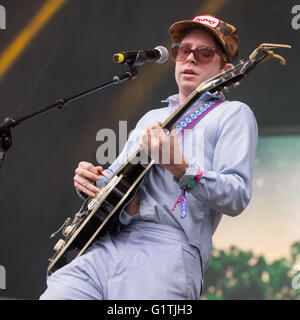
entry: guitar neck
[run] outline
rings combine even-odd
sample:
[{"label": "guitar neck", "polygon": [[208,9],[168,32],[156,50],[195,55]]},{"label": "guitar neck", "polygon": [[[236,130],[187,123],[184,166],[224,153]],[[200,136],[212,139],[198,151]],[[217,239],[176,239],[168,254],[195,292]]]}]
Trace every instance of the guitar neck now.
[{"label": "guitar neck", "polygon": [[[165,129],[170,130],[173,125],[180,119],[188,108],[197,100],[199,96],[207,90],[201,90],[200,87],[204,85],[202,83],[197,89],[193,91],[190,95],[179,108],[178,108],[166,119],[162,125],[162,128]],[[142,155],[140,154],[144,152],[141,148],[138,148],[128,159],[115,173],[114,175],[117,175],[122,174],[126,175],[126,172],[129,172],[133,166],[135,166],[136,165],[132,163],[138,163],[137,159],[136,158],[141,156]],[[151,161],[150,159],[149,162]]]}]

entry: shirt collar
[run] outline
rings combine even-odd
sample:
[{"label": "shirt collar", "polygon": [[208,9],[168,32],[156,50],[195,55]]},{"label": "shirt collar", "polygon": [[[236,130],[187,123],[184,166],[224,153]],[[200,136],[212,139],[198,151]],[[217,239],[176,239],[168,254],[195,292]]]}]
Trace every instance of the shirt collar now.
[{"label": "shirt collar", "polygon": [[[223,93],[221,92],[219,96],[215,93],[205,92],[196,100],[207,100],[213,98],[221,99],[225,99],[225,97]],[[164,103],[169,103],[169,106],[178,106],[179,104],[179,94],[176,94],[169,96],[167,99],[160,101]]]}]

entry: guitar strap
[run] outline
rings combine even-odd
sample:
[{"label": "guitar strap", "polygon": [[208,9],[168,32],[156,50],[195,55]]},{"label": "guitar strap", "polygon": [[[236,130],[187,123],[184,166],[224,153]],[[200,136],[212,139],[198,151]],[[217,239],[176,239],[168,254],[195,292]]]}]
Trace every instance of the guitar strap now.
[{"label": "guitar strap", "polygon": [[[206,115],[212,110],[226,100],[213,98],[209,101],[203,104],[201,104],[185,115],[182,119],[177,122],[177,136],[179,137],[183,135],[185,130],[191,128]],[[185,218],[187,214],[187,200],[185,196],[186,188],[183,188],[182,192],[172,208],[173,212],[178,204],[179,204],[181,215],[181,219]],[[193,183],[193,188],[197,182],[200,180],[202,175],[202,170],[194,177],[193,181],[189,181],[189,183]],[[191,189],[190,184],[188,189]]]},{"label": "guitar strap", "polygon": [[214,98],[209,101],[203,104],[198,105],[198,106],[187,114],[180,120],[177,123],[177,129],[176,127],[178,137],[179,137],[184,134],[184,131],[191,128],[206,115],[213,109],[226,100]]}]

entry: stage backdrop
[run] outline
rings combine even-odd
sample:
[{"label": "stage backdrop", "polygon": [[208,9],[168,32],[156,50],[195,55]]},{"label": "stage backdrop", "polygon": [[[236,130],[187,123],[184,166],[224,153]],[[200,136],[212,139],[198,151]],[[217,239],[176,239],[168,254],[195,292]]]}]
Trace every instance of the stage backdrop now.
[{"label": "stage backdrop", "polygon": [[[225,216],[214,236],[214,254],[205,278],[204,299],[299,299],[299,251],[300,232],[299,167],[300,150],[299,72],[300,7],[295,1],[249,1],[227,0],[152,1],[46,0],[0,0],[0,121],[9,116],[20,116],[110,80],[128,69],[112,63],[112,55],[120,51],[153,48],[158,45],[169,47],[171,43],[167,28],[175,21],[189,19],[201,14],[214,15],[237,26],[240,39],[240,58],[246,58],[262,42],[290,44],[293,48],[278,51],[288,59],[284,68],[276,61],[270,61],[256,68],[239,86],[226,95],[227,99],[243,101],[251,107],[257,119],[260,137],[256,155],[252,202],[241,216],[231,218]],[[74,191],[73,182],[74,171],[81,160],[97,163],[97,150],[102,143],[96,139],[99,129],[108,128],[118,133],[120,119],[127,122],[129,132],[146,111],[163,106],[161,100],[176,92],[174,76],[174,64],[170,59],[166,64],[149,63],[141,67],[137,78],[86,97],[61,109],[55,109],[44,115],[24,122],[12,130],[13,143],[0,172],[0,294],[1,298],[36,299],[46,288],[46,270],[53,246],[58,238],[49,240],[49,235],[59,227],[67,217],[73,217],[82,203]]]}]

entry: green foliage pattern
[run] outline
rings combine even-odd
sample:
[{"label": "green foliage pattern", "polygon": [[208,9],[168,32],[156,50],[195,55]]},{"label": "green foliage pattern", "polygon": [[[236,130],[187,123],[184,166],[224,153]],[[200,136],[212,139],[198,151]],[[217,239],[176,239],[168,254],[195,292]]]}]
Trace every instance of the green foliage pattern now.
[{"label": "green foliage pattern", "polygon": [[244,252],[233,245],[228,251],[213,249],[213,256],[210,264],[204,276],[205,283],[203,293],[200,299],[205,299],[214,300],[218,299],[231,300],[244,300],[248,299],[263,300],[300,300],[300,242],[296,242],[291,247],[290,257],[276,260],[268,264],[262,255],[256,256],[250,251]]}]

